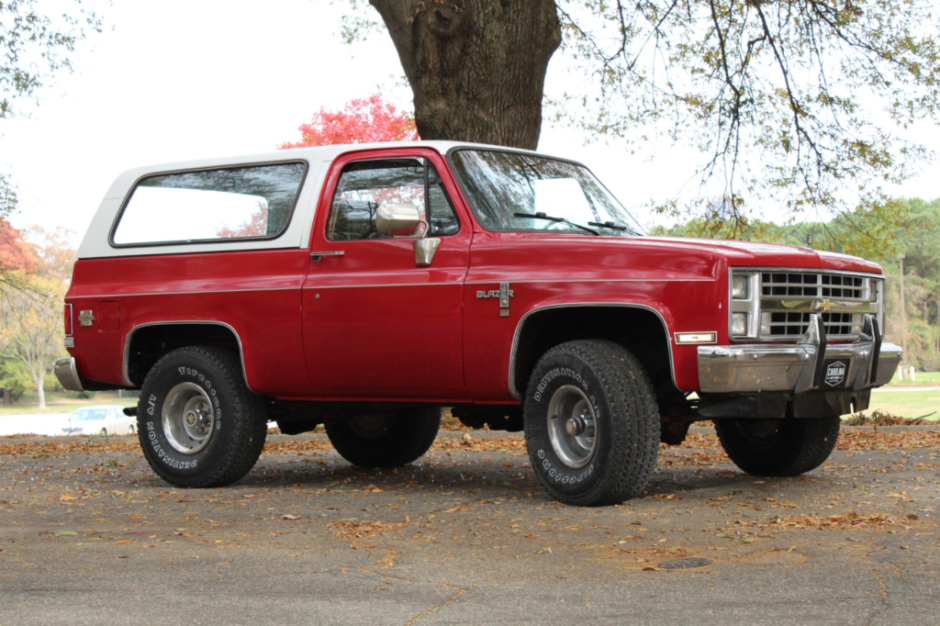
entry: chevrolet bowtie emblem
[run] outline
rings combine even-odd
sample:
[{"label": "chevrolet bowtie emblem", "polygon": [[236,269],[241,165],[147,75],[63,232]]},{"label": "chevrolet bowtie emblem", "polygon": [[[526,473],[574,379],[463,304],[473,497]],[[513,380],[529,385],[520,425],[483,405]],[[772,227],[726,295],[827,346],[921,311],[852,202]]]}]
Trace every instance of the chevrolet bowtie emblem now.
[{"label": "chevrolet bowtie emblem", "polygon": [[825,312],[829,312],[834,308],[832,303],[829,299],[825,299],[817,306]]}]

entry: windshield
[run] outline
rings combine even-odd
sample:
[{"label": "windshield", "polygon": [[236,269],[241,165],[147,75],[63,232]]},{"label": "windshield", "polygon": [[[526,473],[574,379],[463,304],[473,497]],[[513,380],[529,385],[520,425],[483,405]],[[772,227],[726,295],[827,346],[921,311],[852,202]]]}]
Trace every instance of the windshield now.
[{"label": "windshield", "polygon": [[591,231],[603,235],[641,235],[643,230],[635,220],[586,168],[573,163],[519,153],[467,149],[452,152],[451,159],[455,173],[462,184],[471,207],[484,228],[495,231],[526,231],[539,230],[571,232],[590,235]]}]

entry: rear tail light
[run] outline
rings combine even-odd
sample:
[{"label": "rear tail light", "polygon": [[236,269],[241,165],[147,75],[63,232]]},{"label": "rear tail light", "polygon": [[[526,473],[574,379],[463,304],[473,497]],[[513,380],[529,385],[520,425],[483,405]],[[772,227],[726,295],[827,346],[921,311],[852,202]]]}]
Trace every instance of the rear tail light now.
[{"label": "rear tail light", "polygon": [[65,336],[73,336],[72,308],[72,304],[64,304],[64,324]]}]

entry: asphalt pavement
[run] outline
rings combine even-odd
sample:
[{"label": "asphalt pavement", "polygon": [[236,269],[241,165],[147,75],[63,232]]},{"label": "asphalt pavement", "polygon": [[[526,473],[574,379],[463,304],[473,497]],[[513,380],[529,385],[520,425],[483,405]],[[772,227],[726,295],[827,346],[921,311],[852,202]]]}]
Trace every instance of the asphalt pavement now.
[{"label": "asphalt pavement", "polygon": [[595,509],[564,506],[549,499],[535,480],[519,438],[443,433],[437,448],[415,464],[392,471],[361,470],[346,464],[319,436],[269,437],[270,446],[247,478],[231,487],[211,490],[176,490],[153,476],[132,438],[0,439],[0,626],[109,624],[134,625],[464,624],[799,625],[937,624],[940,620],[940,448],[895,449],[889,440],[881,450],[838,450],[823,468],[795,479],[759,479],[742,474],[713,447],[665,449],[648,493],[623,505]]}]

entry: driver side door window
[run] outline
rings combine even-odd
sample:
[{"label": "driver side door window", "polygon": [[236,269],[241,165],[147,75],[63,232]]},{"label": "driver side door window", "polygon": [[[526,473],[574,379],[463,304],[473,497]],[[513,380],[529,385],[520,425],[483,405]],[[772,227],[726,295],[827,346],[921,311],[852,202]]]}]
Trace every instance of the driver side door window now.
[{"label": "driver side door window", "polygon": [[325,235],[331,241],[393,238],[379,232],[376,227],[376,216],[379,206],[386,203],[399,204],[404,203],[413,204],[418,208],[420,217],[427,223],[428,235],[433,237],[453,235],[459,231],[460,225],[437,170],[427,159],[389,159],[363,161],[350,164],[344,168],[334,193]]}]

